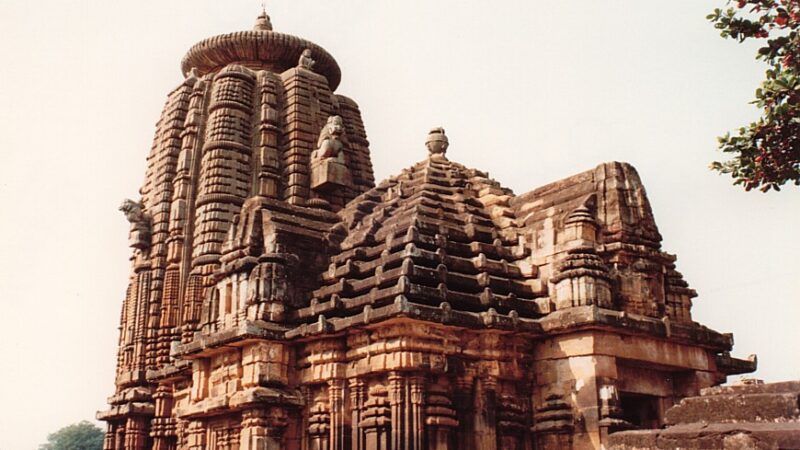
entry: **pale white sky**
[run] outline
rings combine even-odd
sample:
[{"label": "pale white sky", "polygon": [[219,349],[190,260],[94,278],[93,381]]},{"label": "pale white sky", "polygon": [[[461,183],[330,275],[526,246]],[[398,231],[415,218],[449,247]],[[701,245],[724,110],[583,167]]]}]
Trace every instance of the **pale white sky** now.
[{"label": "pale white sky", "polygon": [[[268,1],[274,29],[311,39],[333,53],[343,70],[340,91],[359,102],[370,139],[375,175],[380,180],[427,156],[423,144],[427,129],[442,124],[450,135],[450,159],[485,170],[518,194],[609,160],[629,161],[640,171],[664,239],[664,250],[678,254],[678,268],[699,293],[693,313],[697,321],[736,336],[735,356],[759,353],[759,376],[771,381],[800,377],[800,294],[800,240],[800,188],[776,194],[745,193],[706,168],[717,157],[715,137],[756,117],[749,102],[765,68],[753,61],[754,48],[722,40],[703,17],[724,0],[642,1],[340,1]],[[0,418],[0,450],[33,449],[58,427],[92,417],[112,392],[118,320],[128,272],[127,223],[117,208],[122,198],[135,197],[144,175],[145,160],[166,94],[180,82],[179,63],[185,51],[198,40],[215,34],[251,28],[261,1],[43,1],[3,0],[0,4],[0,201]]]}]

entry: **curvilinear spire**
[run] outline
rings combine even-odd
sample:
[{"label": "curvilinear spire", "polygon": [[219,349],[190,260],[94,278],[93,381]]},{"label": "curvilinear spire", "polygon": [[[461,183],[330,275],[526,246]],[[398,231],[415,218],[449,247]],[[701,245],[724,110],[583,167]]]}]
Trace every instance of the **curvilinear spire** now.
[{"label": "curvilinear spire", "polygon": [[691,302],[696,295],[675,268],[675,257],[660,250],[661,238],[636,170],[624,163],[608,163],[518,196],[479,170],[470,169],[445,157],[450,142],[443,128],[434,128],[427,137],[428,158],[374,186],[368,141],[357,103],[335,92],[342,76],[337,62],[324,48],[301,38],[274,31],[265,11],[252,29],[208,38],[191,47],[181,62],[185,79],[168,96],[150,153],[140,200],[126,200],[121,207],[131,224],[132,271],[122,310],[115,393],[98,417],[109,424],[104,450],[297,449],[364,450],[600,448],[612,430],[662,425],[665,408],[682,398],[724,381],[727,374],[753,371],[756,363],[729,357],[733,339],[691,321]]}]

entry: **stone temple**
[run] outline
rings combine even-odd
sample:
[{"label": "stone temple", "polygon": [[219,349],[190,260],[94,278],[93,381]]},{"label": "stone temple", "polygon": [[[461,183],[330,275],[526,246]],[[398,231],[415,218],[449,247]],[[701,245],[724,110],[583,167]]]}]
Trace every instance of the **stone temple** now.
[{"label": "stone temple", "polygon": [[676,257],[661,250],[661,238],[640,179],[632,166],[614,161],[517,196],[482,172],[450,160],[445,129],[435,128],[419,142],[428,148],[427,158],[375,185],[366,131],[356,102],[336,92],[342,74],[335,60],[324,48],[301,38],[273,31],[269,16],[262,13],[253,29],[209,38],[191,47],[181,63],[185,79],[169,94],[157,128],[139,201],[126,200],[121,208],[129,221],[132,269],[121,315],[115,393],[98,417],[108,423],[105,450],[275,450],[393,450],[602,448],[616,431],[660,427],[668,422],[668,408],[724,381],[728,375],[755,371],[755,360],[730,357],[733,338],[692,321],[693,291],[676,268]]}]

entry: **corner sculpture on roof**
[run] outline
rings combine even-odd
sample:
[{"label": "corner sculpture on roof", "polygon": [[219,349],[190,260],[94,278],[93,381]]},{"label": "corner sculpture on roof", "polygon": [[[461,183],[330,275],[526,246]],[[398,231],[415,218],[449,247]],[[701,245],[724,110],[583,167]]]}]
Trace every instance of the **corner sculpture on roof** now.
[{"label": "corner sculpture on roof", "polygon": [[449,141],[443,127],[431,130],[424,142],[428,156],[375,186],[366,135],[357,103],[335,92],[342,74],[334,58],[315,43],[273,31],[269,16],[261,14],[253,30],[212,37],[193,46],[182,60],[185,80],[168,95],[150,154],[140,200],[128,204],[137,238],[132,240],[132,273],[122,309],[115,392],[99,418],[109,423],[104,450],[297,449],[322,450],[524,449],[601,448],[613,431],[662,426],[666,410],[681,399],[723,382],[728,375],[754,371],[756,361],[731,358],[732,338],[692,321],[691,306],[696,295],[676,269],[676,257],[664,251],[645,191],[633,166],[609,162],[518,196],[484,173],[450,160]]}]

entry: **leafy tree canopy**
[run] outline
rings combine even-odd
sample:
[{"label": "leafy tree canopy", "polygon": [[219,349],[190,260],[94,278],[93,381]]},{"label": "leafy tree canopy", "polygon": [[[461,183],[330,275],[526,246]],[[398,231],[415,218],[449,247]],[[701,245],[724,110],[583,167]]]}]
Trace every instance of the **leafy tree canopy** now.
[{"label": "leafy tree canopy", "polygon": [[729,133],[719,138],[719,149],[731,157],[727,161],[711,163],[712,170],[732,176],[736,185],[742,185],[746,191],[757,188],[765,192],[771,189],[778,190],[787,182],[800,186],[800,36],[797,31],[800,26],[800,0],[729,0],[727,9],[716,9],[707,17],[721,32],[722,37],[734,39],[740,42],[750,39],[764,40],[764,45],[758,49],[757,58],[767,63],[766,78],[756,91],[753,103],[762,109],[762,116],[755,122],[741,128],[733,135]]},{"label": "leafy tree canopy", "polygon": [[64,427],[48,436],[48,443],[40,445],[39,450],[102,450],[104,436],[104,432],[97,426],[87,421],[82,422]]}]

